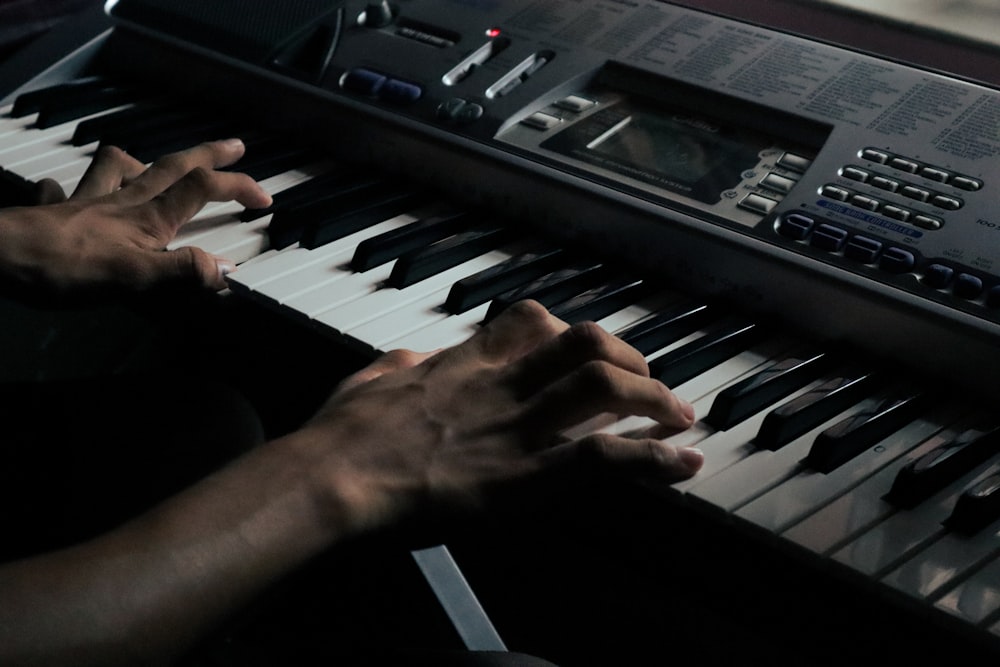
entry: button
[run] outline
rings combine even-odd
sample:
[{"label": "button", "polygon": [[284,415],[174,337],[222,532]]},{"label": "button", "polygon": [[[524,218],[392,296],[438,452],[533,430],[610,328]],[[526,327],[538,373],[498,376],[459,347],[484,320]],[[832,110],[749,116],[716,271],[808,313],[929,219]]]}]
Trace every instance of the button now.
[{"label": "button", "polygon": [[861,155],[862,159],[879,164],[886,164],[889,160],[891,156],[886,152],[871,148],[862,150]]},{"label": "button", "polygon": [[986,296],[986,305],[991,308],[996,308],[1000,307],[1000,284],[989,289]]},{"label": "button", "polygon": [[437,107],[436,112],[438,118],[450,122],[460,123],[461,124],[473,122],[482,117],[484,110],[481,105],[456,97],[444,101]]},{"label": "button", "polygon": [[520,121],[523,124],[541,130],[548,130],[560,124],[561,119],[555,116],[541,112],[537,112]]},{"label": "button", "polygon": [[932,167],[925,166],[920,171],[920,175],[930,180],[941,183],[946,183],[951,175],[946,171]]},{"label": "button", "polygon": [[894,168],[909,173],[917,173],[920,167],[919,163],[900,157],[891,158],[889,165]]},{"label": "button", "polygon": [[755,194],[749,194],[737,204],[741,207],[758,213],[765,214],[770,213],[779,203],[775,200]]},{"label": "button", "polygon": [[954,274],[954,270],[946,265],[934,263],[929,265],[925,270],[923,280],[924,284],[937,289],[945,288],[951,280]]},{"label": "button", "polygon": [[423,92],[422,87],[414,83],[392,79],[388,79],[377,92],[377,96],[382,100],[394,104],[409,104],[419,100]]},{"label": "button", "polygon": [[909,271],[915,266],[915,256],[910,252],[901,248],[890,247],[885,250],[879,262],[880,268],[888,272],[899,274]]},{"label": "button", "polygon": [[455,119],[458,123],[463,124],[474,122],[482,117],[484,113],[484,109],[479,103],[467,102],[455,115]]},{"label": "button", "polygon": [[832,185],[827,185],[822,188],[822,195],[838,201],[847,201],[851,194],[848,190]]},{"label": "button", "polygon": [[807,216],[800,214],[794,213],[783,217],[778,224],[778,233],[794,240],[804,240],[810,233],[814,225],[814,220]]},{"label": "button", "polygon": [[935,195],[931,201],[933,205],[943,209],[952,211],[960,209],[963,204],[962,200],[944,195]]},{"label": "button", "polygon": [[854,236],[847,244],[844,250],[845,256],[853,260],[866,264],[874,263],[883,246],[881,242],[871,238],[862,236]]},{"label": "button", "polygon": [[975,299],[983,292],[983,281],[978,277],[970,274],[960,273],[956,278],[953,290],[956,296],[965,299]]},{"label": "button", "polygon": [[804,173],[812,163],[812,160],[794,153],[786,152],[777,160],[777,165],[784,168],[801,173]]},{"label": "button", "polygon": [[900,193],[904,196],[918,201],[925,202],[930,198],[930,192],[914,186],[905,186]]},{"label": "button", "polygon": [[929,230],[935,230],[940,229],[943,225],[943,221],[940,219],[925,215],[918,215],[913,218],[912,223],[918,227]]},{"label": "button", "polygon": [[951,181],[952,186],[968,191],[977,191],[982,188],[982,182],[976,179],[964,176],[954,176]]},{"label": "button", "polygon": [[793,179],[778,175],[779,174],[770,173],[761,180],[760,185],[765,188],[783,194],[787,194],[797,182]]},{"label": "button", "polygon": [[854,167],[846,167],[841,170],[841,175],[851,180],[864,183],[867,182],[871,175],[870,172]]},{"label": "button", "polygon": [[870,211],[877,211],[881,203],[877,200],[863,195],[854,195],[851,199],[851,204],[859,208]]},{"label": "button", "polygon": [[871,181],[871,185],[883,190],[891,192],[896,192],[899,188],[901,184],[898,181],[881,176],[875,176]]},{"label": "button", "polygon": [[341,86],[346,90],[369,96],[375,96],[386,82],[388,79],[384,74],[363,68],[356,68],[346,73],[341,81]]},{"label": "button", "polygon": [[556,102],[555,106],[562,109],[577,113],[584,111],[594,106],[598,103],[594,100],[577,95],[570,95]]},{"label": "button", "polygon": [[891,205],[888,205],[883,208],[882,213],[888,217],[902,222],[906,222],[910,219],[912,212],[906,209]]},{"label": "button", "polygon": [[827,224],[820,224],[812,236],[810,242],[812,246],[831,252],[837,252],[842,248],[847,238],[848,234],[846,230]]}]

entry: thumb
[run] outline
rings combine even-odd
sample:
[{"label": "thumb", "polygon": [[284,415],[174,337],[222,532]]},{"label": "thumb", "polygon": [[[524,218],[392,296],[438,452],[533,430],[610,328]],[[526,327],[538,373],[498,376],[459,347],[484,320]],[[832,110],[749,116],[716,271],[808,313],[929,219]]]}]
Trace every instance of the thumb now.
[{"label": "thumb", "polygon": [[168,251],[154,251],[147,254],[149,260],[146,265],[146,270],[139,281],[139,287],[151,287],[162,284],[192,282],[209,289],[220,290],[226,288],[225,275],[235,270],[235,265],[229,260],[210,254],[199,248],[187,246]]}]

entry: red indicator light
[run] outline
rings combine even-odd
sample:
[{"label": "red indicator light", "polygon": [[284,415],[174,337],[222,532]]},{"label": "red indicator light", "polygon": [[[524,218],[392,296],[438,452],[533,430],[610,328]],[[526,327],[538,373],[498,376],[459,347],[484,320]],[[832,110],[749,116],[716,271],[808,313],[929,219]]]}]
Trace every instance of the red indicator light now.
[{"label": "red indicator light", "polygon": [[501,30],[498,28],[491,28],[486,31],[487,37],[491,38],[495,38],[501,34]]}]

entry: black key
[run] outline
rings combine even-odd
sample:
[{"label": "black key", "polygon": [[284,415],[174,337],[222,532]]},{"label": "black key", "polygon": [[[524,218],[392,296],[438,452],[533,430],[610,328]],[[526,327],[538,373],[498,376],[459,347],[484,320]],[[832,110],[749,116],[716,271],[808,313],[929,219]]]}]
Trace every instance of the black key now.
[{"label": "black key", "polygon": [[652,292],[652,286],[642,279],[629,276],[613,277],[608,281],[590,289],[550,308],[551,314],[570,324],[601,319],[632,304]]},{"label": "black key", "polygon": [[767,414],[753,443],[758,447],[776,451],[786,444],[869,395],[883,381],[873,373],[858,366],[851,366],[840,371],[814,388],[784,404]]},{"label": "black key", "polygon": [[929,394],[918,390],[898,388],[885,392],[875,400],[874,404],[842,420],[818,435],[804,461],[808,467],[827,474],[915,419],[931,404]]},{"label": "black key", "polygon": [[77,89],[44,103],[39,111],[35,126],[39,128],[48,128],[77,119],[124,104],[137,101],[139,97],[134,90],[113,85],[92,89]]},{"label": "black key", "polygon": [[602,262],[586,259],[574,259],[564,268],[559,269],[521,286],[508,291],[494,298],[483,321],[488,323],[515,302],[530,299],[537,301],[546,307],[550,307],[588,289],[609,276],[609,268]]},{"label": "black key", "polygon": [[120,146],[140,162],[148,163],[164,155],[189,148],[200,143],[242,135],[242,130],[228,121],[212,119],[192,123],[167,132],[152,134],[146,137],[132,139],[126,146]]},{"label": "black key", "polygon": [[22,93],[15,100],[10,115],[15,118],[20,118],[33,113],[39,113],[45,106],[57,103],[59,99],[87,94],[107,88],[111,83],[106,79],[101,77],[90,77],[70,82],[55,85]]},{"label": "black key", "polygon": [[109,140],[124,127],[132,131],[152,132],[157,128],[177,122],[179,118],[192,116],[189,112],[166,108],[162,104],[150,103],[141,103],[130,107],[84,120],[77,124],[71,142],[75,146],[81,146],[108,138],[108,143],[115,143]]},{"label": "black key", "polygon": [[309,224],[304,230],[300,242],[301,246],[311,250],[376,224],[408,212],[426,201],[427,197],[425,192],[418,190],[408,191],[404,190],[391,192],[375,199],[360,204],[334,218],[327,219]]},{"label": "black key", "polygon": [[996,453],[1000,444],[1000,427],[994,419],[985,419],[962,431],[949,441],[933,449],[900,469],[886,498],[890,503],[903,508],[911,508],[959,478]]},{"label": "black key", "polygon": [[[100,132],[99,142],[103,145],[112,145],[130,152],[138,148],[144,148],[160,140],[169,141],[178,135],[182,135],[190,129],[203,127],[207,124],[216,125],[221,121],[207,119],[197,114],[182,111],[178,112],[153,114],[146,116],[143,120],[130,123],[117,123],[113,125],[97,128]],[[104,117],[92,120],[97,121]]]},{"label": "black key", "polygon": [[235,164],[222,168],[222,170],[243,173],[258,181],[263,180],[303,165],[315,162],[318,158],[314,151],[291,143],[286,139],[279,137],[270,137],[259,139],[248,139],[244,141],[246,148],[244,156]]},{"label": "black key", "polygon": [[240,221],[247,222],[258,219],[267,215],[313,202],[321,200],[325,197],[336,196],[339,191],[338,187],[344,185],[351,185],[361,182],[375,182],[374,178],[360,179],[356,176],[350,176],[348,168],[344,167],[335,167],[329,171],[285,189],[273,196],[271,206],[261,209],[246,209],[240,215]]},{"label": "black key", "polygon": [[397,260],[387,282],[389,286],[401,289],[498,247],[512,237],[510,228],[487,225],[483,225],[474,229],[460,233],[419,250],[406,253]]},{"label": "black key", "polygon": [[363,241],[357,247],[351,261],[350,266],[353,271],[363,272],[395,259],[408,252],[422,248],[453,235],[470,224],[477,216],[468,212],[453,211],[434,215],[421,219],[397,229],[388,231]]},{"label": "black key", "polygon": [[950,529],[969,535],[1000,519],[1000,472],[989,475],[962,492],[957,501],[952,513],[944,523]]},{"label": "black key", "polygon": [[707,325],[716,316],[711,308],[706,304],[692,300],[685,300],[677,304],[673,304],[666,310],[636,324],[620,334],[620,338],[646,356],[695,332]]},{"label": "black key", "polygon": [[565,259],[565,251],[559,248],[538,245],[533,249],[520,253],[501,263],[483,270],[456,282],[452,287],[445,302],[445,310],[453,314],[463,313],[490,300],[511,289],[551,272],[559,262]]},{"label": "black key", "polygon": [[718,394],[704,422],[719,430],[725,430],[819,377],[831,365],[829,355],[822,353],[809,353],[790,356],[759,372],[727,388]]},{"label": "black key", "polygon": [[391,187],[376,179],[334,182],[328,183],[322,191],[317,193],[307,202],[281,206],[274,214],[267,227],[270,248],[282,249],[301,240],[305,232],[311,225],[334,219],[363,204],[387,190],[392,191]]},{"label": "black key", "polygon": [[650,373],[666,385],[672,387],[679,385],[742,352],[761,339],[763,333],[758,325],[737,319],[732,319],[718,329],[691,342],[650,362]]}]

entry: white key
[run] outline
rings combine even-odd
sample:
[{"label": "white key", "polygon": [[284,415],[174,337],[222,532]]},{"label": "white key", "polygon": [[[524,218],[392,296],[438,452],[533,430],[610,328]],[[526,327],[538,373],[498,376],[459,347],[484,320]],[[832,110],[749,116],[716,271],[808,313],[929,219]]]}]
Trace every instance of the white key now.
[{"label": "white key", "polygon": [[941,598],[936,604],[937,608],[976,624],[981,623],[1000,609],[1000,560],[994,560],[965,580]]},{"label": "white key", "polygon": [[885,584],[919,599],[931,599],[963,578],[986,560],[993,560],[1000,556],[1000,520],[969,536],[950,531],[944,534],[941,539],[895,568],[881,579]]},{"label": "white key", "polygon": [[942,523],[950,514],[956,500],[963,490],[983,476],[990,464],[981,464],[972,472],[965,475],[959,480],[911,509],[902,509],[891,512],[884,520],[864,532],[835,552],[832,557],[856,571],[869,575],[877,575],[910,553],[917,551],[941,536],[945,530]]},{"label": "white key", "polygon": [[736,511],[737,516],[771,532],[779,532],[827,504],[835,498],[846,493],[886,465],[919,444],[954,420],[955,409],[946,408],[916,420],[887,438],[876,447],[868,450],[846,463],[825,474],[810,470],[803,470],[793,477],[751,501]]},{"label": "white key", "polygon": [[882,498],[890,488],[899,470],[909,462],[921,456],[932,449],[947,442],[957,434],[953,429],[949,428],[932,436],[905,455],[891,462],[849,492],[785,530],[782,534],[785,538],[809,550],[822,554],[831,553],[848,541],[892,514],[896,509]]}]

